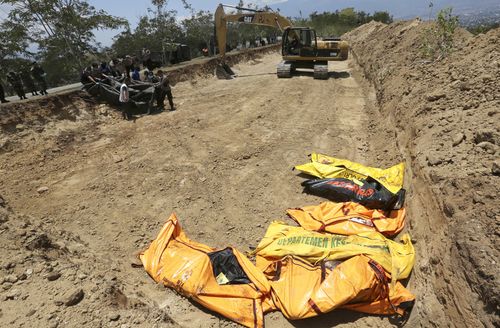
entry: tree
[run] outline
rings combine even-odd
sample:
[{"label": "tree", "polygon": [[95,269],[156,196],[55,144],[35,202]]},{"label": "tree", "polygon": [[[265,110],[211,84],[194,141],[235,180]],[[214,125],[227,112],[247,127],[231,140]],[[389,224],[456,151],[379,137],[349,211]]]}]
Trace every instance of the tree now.
[{"label": "tree", "polygon": [[[147,8],[147,14],[140,17],[138,24],[134,31],[128,29],[116,36],[113,41],[112,49],[116,56],[135,55],[139,53],[144,47],[154,52],[163,52],[168,43],[180,42],[185,37],[181,27],[176,20],[177,11],[167,9],[168,1],[164,0],[151,0],[152,8]],[[190,8],[190,5],[184,1],[185,7]]]},{"label": "tree", "polygon": [[24,34],[27,42],[35,44],[40,52],[37,57],[47,65],[54,64],[60,68],[49,75],[50,81],[54,82],[63,80],[77,74],[85,63],[85,58],[90,54],[95,53],[97,44],[93,31],[99,29],[114,29],[129,25],[126,20],[108,14],[102,10],[98,10],[83,0],[46,0],[42,1],[30,0],[0,0],[0,4],[7,4],[13,7],[8,16],[9,24],[16,29],[18,34]]},{"label": "tree", "polygon": [[353,8],[344,8],[346,9],[342,9],[339,14],[340,22],[344,25],[351,25],[357,21],[357,15]]},{"label": "tree", "polygon": [[188,44],[191,48],[194,56],[201,55],[202,48],[208,48],[210,52],[210,40],[213,34],[214,23],[213,20],[213,13],[206,11],[200,11],[189,18],[184,19],[181,23],[185,36],[184,43]]},{"label": "tree", "polygon": [[5,68],[5,60],[14,58],[20,55],[20,54],[27,53],[28,45],[29,47],[28,38],[25,29],[13,24],[8,20],[0,24],[0,66]]},{"label": "tree", "polygon": [[378,11],[373,13],[372,19],[375,21],[380,22],[387,24],[389,24],[393,22],[393,18],[388,12],[384,11]]}]

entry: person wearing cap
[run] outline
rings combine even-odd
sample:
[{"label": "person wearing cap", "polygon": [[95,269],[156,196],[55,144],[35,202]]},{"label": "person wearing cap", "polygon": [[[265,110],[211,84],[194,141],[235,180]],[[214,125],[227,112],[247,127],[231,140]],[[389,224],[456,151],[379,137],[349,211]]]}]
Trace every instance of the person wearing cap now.
[{"label": "person wearing cap", "polygon": [[43,95],[47,95],[48,94],[47,89],[47,85],[46,80],[45,78],[46,74],[42,67],[36,62],[33,62],[32,68],[31,69],[31,73],[34,79],[38,84],[40,89],[40,93]]},{"label": "person wearing cap", "polygon": [[7,79],[18,96],[19,96],[20,100],[27,99],[23,86],[22,81],[19,75],[13,71],[10,71],[7,75]]}]

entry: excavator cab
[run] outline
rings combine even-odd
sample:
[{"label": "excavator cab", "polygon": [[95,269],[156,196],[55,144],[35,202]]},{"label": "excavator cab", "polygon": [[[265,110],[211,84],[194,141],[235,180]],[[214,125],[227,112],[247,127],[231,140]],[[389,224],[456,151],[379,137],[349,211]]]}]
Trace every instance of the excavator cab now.
[{"label": "excavator cab", "polygon": [[277,74],[278,78],[287,78],[291,77],[293,72],[298,68],[309,69],[314,69],[314,79],[328,79],[328,63],[326,60],[318,58],[318,42],[315,30],[305,27],[289,27],[284,30],[282,42],[282,55],[284,60],[277,66]]},{"label": "excavator cab", "polygon": [[317,48],[317,39],[315,30],[308,28],[286,28],[283,35],[282,42],[282,56],[304,56],[308,57],[315,56]]}]

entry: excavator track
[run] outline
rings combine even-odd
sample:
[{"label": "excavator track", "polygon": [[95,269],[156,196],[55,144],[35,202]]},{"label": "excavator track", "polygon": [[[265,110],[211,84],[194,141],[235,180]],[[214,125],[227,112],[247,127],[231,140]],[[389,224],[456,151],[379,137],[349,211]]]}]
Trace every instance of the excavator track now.
[{"label": "excavator track", "polygon": [[321,79],[325,80],[329,78],[328,67],[328,62],[319,62],[314,65],[314,79]]},{"label": "excavator track", "polygon": [[277,67],[277,77],[280,78],[291,78],[292,76],[292,69],[293,71],[292,63],[285,61],[283,61],[279,63]]}]

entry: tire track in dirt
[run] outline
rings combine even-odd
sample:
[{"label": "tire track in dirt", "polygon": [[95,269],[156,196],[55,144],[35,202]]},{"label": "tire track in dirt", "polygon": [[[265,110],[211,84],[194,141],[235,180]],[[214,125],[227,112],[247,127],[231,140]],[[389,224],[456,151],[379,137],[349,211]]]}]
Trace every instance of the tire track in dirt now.
[{"label": "tire track in dirt", "polygon": [[[237,326],[198,307],[171,291],[156,287],[143,270],[130,268],[129,256],[153,239],[171,211],[176,211],[188,237],[215,247],[235,246],[242,250],[257,244],[271,220],[285,219],[285,209],[321,202],[320,198],[301,193],[300,178],[290,171],[293,165],[306,162],[308,153],[319,151],[381,167],[378,146],[371,141],[369,132],[378,128],[377,118],[373,106],[373,92],[353,78],[347,62],[331,63],[332,77],[326,81],[314,80],[308,72],[289,79],[277,79],[274,72],[281,56],[270,54],[257,61],[241,64],[234,68],[243,76],[233,80],[200,79],[177,84],[173,91],[178,110],[140,118],[134,122],[109,120],[97,126],[83,126],[76,133],[86,137],[47,157],[40,166],[36,160],[26,163],[36,153],[50,152],[54,145],[53,137],[27,140],[16,152],[0,157],[0,167],[8,169],[10,176],[0,188],[0,192],[16,211],[28,214],[41,221],[50,216],[59,227],[76,232],[91,251],[107,261],[95,264],[96,272],[101,272],[110,267],[129,293],[141,295],[148,302],[153,301],[178,323],[187,327]],[[311,326],[327,327],[334,326],[359,327],[392,325],[387,318],[372,317],[345,311],[336,311],[318,318],[290,323],[278,313],[269,314],[265,319],[271,327]],[[395,164],[399,155],[394,151],[384,160]],[[35,190],[42,185],[49,185],[49,192],[38,195]],[[395,141],[388,138],[384,146],[396,150]]]}]

